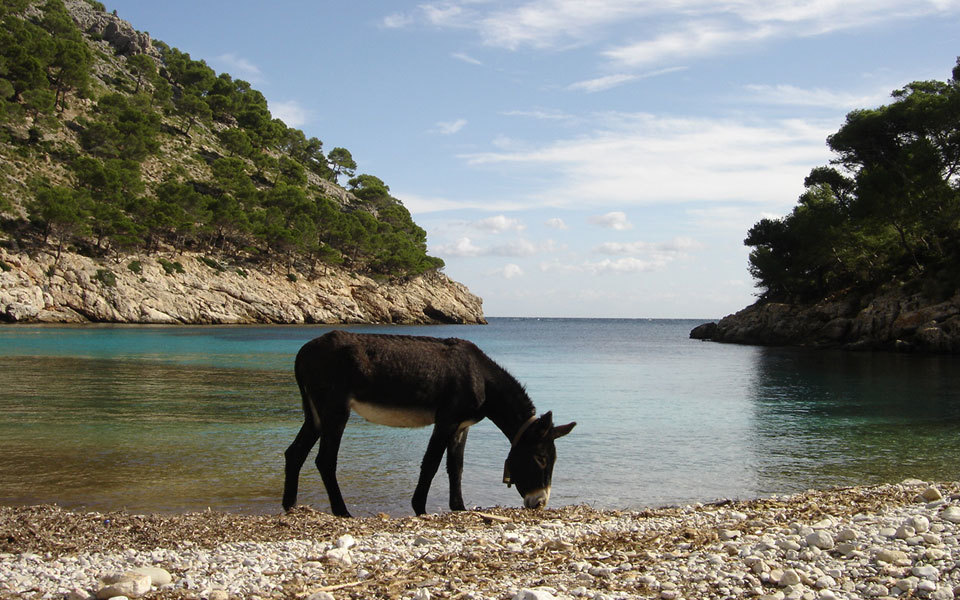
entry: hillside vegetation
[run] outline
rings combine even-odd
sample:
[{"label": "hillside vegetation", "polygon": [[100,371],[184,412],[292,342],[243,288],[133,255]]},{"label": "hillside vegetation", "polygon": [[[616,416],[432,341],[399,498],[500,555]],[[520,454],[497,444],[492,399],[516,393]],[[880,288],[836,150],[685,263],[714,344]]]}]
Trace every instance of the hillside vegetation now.
[{"label": "hillside vegetation", "polygon": [[[212,70],[206,63],[135,30],[91,0],[2,0],[0,14],[0,243],[19,251],[45,249],[58,257],[65,251],[103,258],[185,250],[210,256],[211,264],[269,263],[311,273],[321,265],[341,265],[353,271],[381,278],[403,278],[439,269],[444,261],[426,255],[426,235],[383,181],[371,174],[359,174],[349,150],[335,147],[325,154],[322,141],[271,117],[265,97],[246,82]],[[345,178],[347,190],[337,184]]]},{"label": "hillside vegetation", "polygon": [[830,166],[815,167],[805,181],[806,190],[791,213],[781,219],[763,219],[751,228],[744,243],[752,248],[748,266],[762,291],[761,301],[804,303],[847,292],[870,293],[897,290],[920,294],[935,303],[947,299],[960,290],[960,58],[947,81],[916,81],[892,93],[893,103],[874,109],[856,110],[848,114],[844,125],[826,141],[837,157]]}]

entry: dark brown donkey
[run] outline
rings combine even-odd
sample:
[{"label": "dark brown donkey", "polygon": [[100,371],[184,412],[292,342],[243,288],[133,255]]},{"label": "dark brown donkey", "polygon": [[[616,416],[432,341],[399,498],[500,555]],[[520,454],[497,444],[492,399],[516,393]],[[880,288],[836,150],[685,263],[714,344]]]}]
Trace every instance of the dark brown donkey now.
[{"label": "dark brown donkey", "polygon": [[411,504],[417,515],[424,513],[429,488],[446,450],[451,510],[464,510],[461,487],[463,459],[468,427],[487,417],[511,440],[511,449],[505,462],[504,483],[515,483],[526,507],[535,508],[547,505],[556,455],[554,440],[569,433],[576,423],[554,427],[550,411],[537,418],[533,404],[520,383],[470,342],[458,339],[348,333],[337,329],[305,344],[296,356],[295,375],[301,391],[305,421],[295,439],[285,453],[286,462],[283,507],[288,510],[296,503],[300,469],[318,438],[321,446],[316,460],[334,515],[349,516],[336,477],[337,456],[341,439],[351,409],[371,422],[390,426],[411,427],[434,425]]}]

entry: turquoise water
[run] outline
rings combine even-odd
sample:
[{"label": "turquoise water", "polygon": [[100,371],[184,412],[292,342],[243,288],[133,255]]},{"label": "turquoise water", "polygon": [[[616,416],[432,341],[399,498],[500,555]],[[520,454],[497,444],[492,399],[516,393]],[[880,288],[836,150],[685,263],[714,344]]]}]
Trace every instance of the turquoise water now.
[{"label": "turquoise water", "polygon": [[[523,382],[540,413],[552,409],[556,422],[578,421],[573,433],[559,441],[551,505],[584,503],[603,508],[634,508],[682,502],[751,497],[827,486],[896,481],[906,478],[960,479],[960,358],[762,348],[697,342],[686,337],[697,320],[498,319],[487,326],[354,327],[350,330],[466,338],[473,341]],[[292,371],[293,357],[303,343],[331,329],[319,326],[207,327],[91,326],[0,326],[0,504],[54,503],[101,510],[180,511],[210,508],[262,513],[279,511],[284,451],[297,432],[303,414]],[[351,417],[340,451],[339,475],[346,502],[354,514],[412,514],[409,503],[430,429],[392,429]],[[464,468],[464,498],[468,505],[520,505],[519,495],[499,482],[509,441],[485,420],[470,429]],[[301,476],[300,502],[327,510],[326,494],[310,457]],[[446,510],[447,481],[442,467],[429,494],[428,510]]]}]

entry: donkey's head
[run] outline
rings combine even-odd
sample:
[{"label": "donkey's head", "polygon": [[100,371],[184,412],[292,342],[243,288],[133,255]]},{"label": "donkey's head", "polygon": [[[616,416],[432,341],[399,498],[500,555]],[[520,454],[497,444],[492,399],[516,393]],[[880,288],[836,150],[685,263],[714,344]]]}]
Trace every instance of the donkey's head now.
[{"label": "donkey's head", "polygon": [[554,428],[552,420],[552,412],[547,412],[538,419],[528,423],[519,433],[513,441],[511,450],[505,462],[503,481],[509,486],[515,484],[527,508],[538,508],[546,506],[550,496],[552,475],[556,454],[554,440],[569,433],[577,423],[573,422]]}]

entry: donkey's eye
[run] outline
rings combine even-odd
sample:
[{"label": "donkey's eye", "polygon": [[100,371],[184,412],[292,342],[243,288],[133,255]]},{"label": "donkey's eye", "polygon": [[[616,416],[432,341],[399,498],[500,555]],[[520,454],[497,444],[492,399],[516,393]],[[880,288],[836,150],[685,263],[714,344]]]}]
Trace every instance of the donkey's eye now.
[{"label": "donkey's eye", "polygon": [[547,460],[545,456],[541,455],[535,455],[534,458],[536,463],[541,469],[545,469],[547,465]]}]

